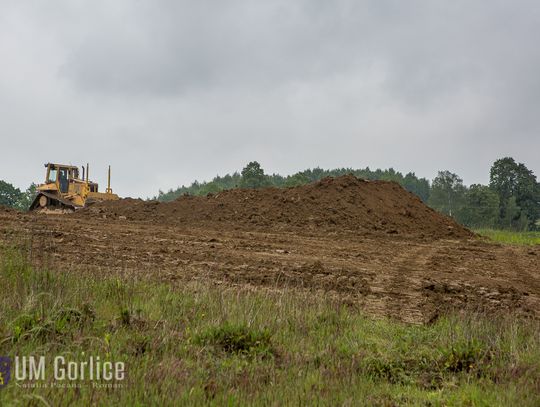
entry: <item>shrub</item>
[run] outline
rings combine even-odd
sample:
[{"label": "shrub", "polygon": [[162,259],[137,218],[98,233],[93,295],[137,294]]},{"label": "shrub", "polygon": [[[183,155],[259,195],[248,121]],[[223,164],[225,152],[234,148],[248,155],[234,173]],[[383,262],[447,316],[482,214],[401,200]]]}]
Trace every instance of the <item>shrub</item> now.
[{"label": "shrub", "polygon": [[221,326],[213,327],[203,332],[196,337],[196,342],[202,345],[208,345],[216,347],[228,353],[232,353],[248,355],[272,355],[273,351],[271,345],[271,335],[268,330],[256,330],[245,325],[236,325],[227,323]]}]

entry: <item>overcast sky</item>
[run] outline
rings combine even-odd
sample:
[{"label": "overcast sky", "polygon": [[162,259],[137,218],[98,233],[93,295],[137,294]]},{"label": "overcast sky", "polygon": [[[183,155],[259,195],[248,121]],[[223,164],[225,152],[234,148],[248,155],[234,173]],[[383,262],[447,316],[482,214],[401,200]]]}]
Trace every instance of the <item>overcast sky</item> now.
[{"label": "overcast sky", "polygon": [[92,178],[104,185],[107,164],[113,167],[113,190],[123,196],[153,196],[159,191],[241,169],[249,161],[257,159],[268,173],[288,174],[310,167],[392,168],[432,179],[440,169],[449,169],[461,175],[466,183],[488,182],[490,164],[499,157],[512,156],[540,176],[540,1],[536,0],[404,0],[191,0],[138,0],[46,1],[0,0],[0,178],[23,188],[44,177],[43,163],[50,161],[80,165],[90,161]]}]

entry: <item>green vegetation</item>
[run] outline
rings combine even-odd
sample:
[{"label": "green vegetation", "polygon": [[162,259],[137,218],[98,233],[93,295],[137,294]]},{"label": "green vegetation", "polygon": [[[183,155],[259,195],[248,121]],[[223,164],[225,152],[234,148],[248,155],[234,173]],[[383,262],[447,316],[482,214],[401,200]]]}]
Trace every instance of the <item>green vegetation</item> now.
[{"label": "green vegetation", "polygon": [[23,192],[18,188],[14,187],[13,185],[1,180],[0,181],[0,206],[6,206],[16,208],[22,210],[27,210],[35,196],[36,189],[36,185],[32,184],[27,190]]},{"label": "green vegetation", "polygon": [[540,185],[537,181],[536,176],[523,163],[516,163],[511,157],[506,157],[495,161],[490,171],[490,188],[498,194],[499,198],[499,222],[501,227],[511,227],[516,225],[522,229],[528,228],[533,228],[540,217]]},{"label": "green vegetation", "polygon": [[501,230],[485,229],[477,229],[476,233],[487,237],[496,242],[501,243],[508,244],[531,245],[536,245],[540,244],[540,232],[517,232]]},{"label": "green vegetation", "polygon": [[168,284],[130,279],[126,280],[89,274],[57,273],[46,268],[32,268],[19,250],[6,250],[0,253],[0,280],[3,286],[0,301],[0,355],[45,355],[49,363],[57,354],[74,361],[87,360],[89,355],[106,360],[126,362],[126,380],[118,383],[122,388],[93,388],[91,384],[77,388],[21,388],[12,382],[0,391],[0,405],[236,405],[240,404],[261,405],[412,405],[537,406],[540,402],[540,328],[538,321],[522,320],[510,316],[491,317],[475,314],[458,314],[441,317],[431,325],[415,326],[391,321],[366,318],[354,307],[337,304],[324,296],[283,291],[242,291],[192,282],[175,286]]},{"label": "green vegetation", "polygon": [[540,185],[537,181],[536,176],[523,163],[517,163],[509,157],[495,161],[490,171],[490,185],[486,186],[475,184],[467,188],[459,176],[449,171],[440,171],[432,183],[428,204],[435,209],[454,218],[459,222],[471,228],[494,228],[518,231],[537,230],[540,217]]},{"label": "green vegetation", "polygon": [[264,171],[258,162],[250,162],[242,171],[241,175],[240,184],[240,188],[262,188],[266,187],[271,186],[271,183],[267,176],[265,176]]}]

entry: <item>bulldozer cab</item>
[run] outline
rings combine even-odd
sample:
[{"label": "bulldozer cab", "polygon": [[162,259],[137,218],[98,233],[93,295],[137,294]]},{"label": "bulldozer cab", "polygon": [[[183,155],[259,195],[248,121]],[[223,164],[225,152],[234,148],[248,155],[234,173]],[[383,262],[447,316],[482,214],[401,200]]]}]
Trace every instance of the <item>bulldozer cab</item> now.
[{"label": "bulldozer cab", "polygon": [[78,168],[74,166],[67,166],[48,163],[45,165],[47,169],[46,180],[46,184],[51,184],[53,183],[58,185],[58,188],[61,193],[67,193],[69,189],[69,184],[70,180],[78,179]]}]

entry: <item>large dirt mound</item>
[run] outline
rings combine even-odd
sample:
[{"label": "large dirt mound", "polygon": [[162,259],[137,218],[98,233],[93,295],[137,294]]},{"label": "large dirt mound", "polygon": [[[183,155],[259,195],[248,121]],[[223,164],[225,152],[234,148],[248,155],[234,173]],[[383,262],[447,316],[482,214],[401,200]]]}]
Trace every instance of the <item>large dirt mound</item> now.
[{"label": "large dirt mound", "polygon": [[304,186],[283,189],[269,188],[256,190],[236,189],[202,197],[183,196],[172,202],[163,203],[130,199],[96,204],[73,215],[122,219],[186,225],[231,223],[243,228],[301,228],[364,233],[411,235],[435,238],[449,237],[454,238],[470,237],[472,233],[449,218],[441,215],[425,205],[420,199],[394,182],[362,180],[349,175],[336,178],[329,178]]}]

